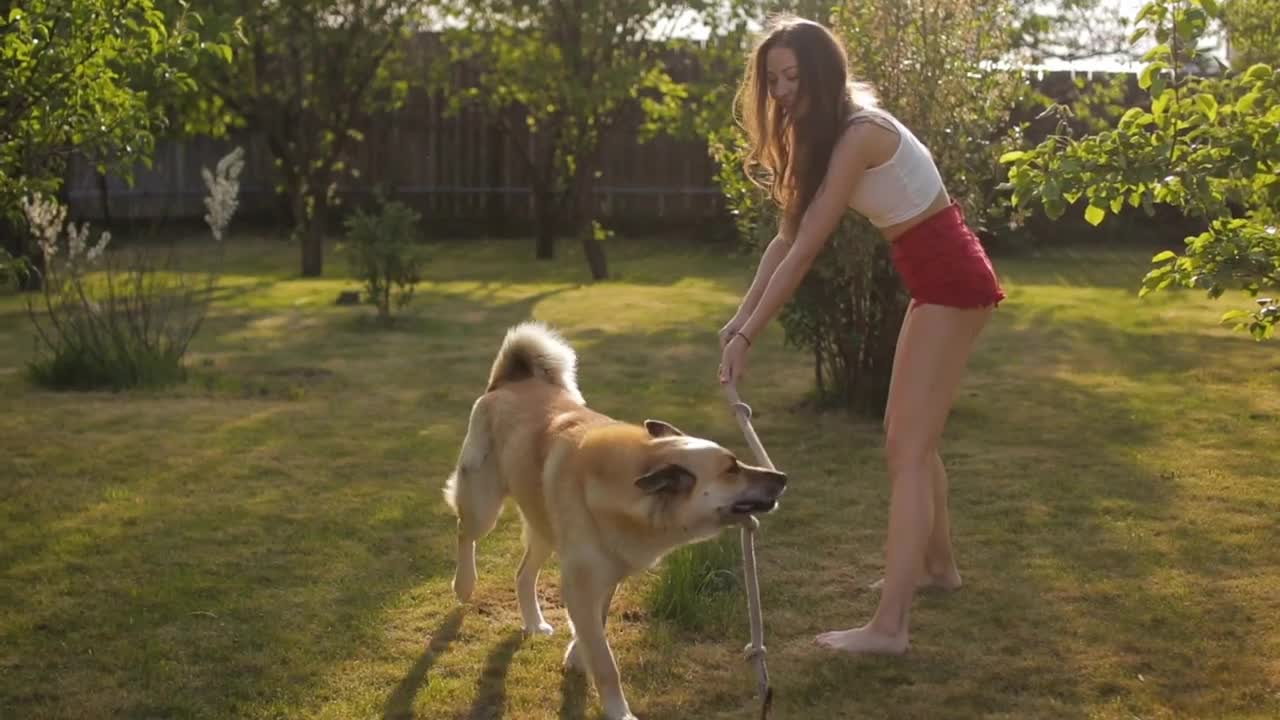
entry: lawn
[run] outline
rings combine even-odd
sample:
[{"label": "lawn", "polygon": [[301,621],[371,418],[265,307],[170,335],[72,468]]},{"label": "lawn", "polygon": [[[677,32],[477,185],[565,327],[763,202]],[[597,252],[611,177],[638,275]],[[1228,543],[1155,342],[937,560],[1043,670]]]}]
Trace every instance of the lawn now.
[{"label": "lawn", "polygon": [[[580,352],[580,384],[591,406],[624,419],[661,418],[748,452],[715,382],[716,334],[754,268],[726,248],[653,241],[611,240],[614,281],[585,284],[585,263],[568,243],[554,263],[533,263],[530,241],[472,241],[441,244],[404,320],[389,332],[370,323],[371,309],[334,305],[338,290],[354,288],[331,252],[325,279],[297,280],[298,251],[276,240],[234,242],[222,295],[192,350],[190,382],[163,392],[64,394],[33,389],[23,378],[33,341],[21,299],[0,296],[0,718],[525,718],[598,718],[594,690],[559,667],[568,632],[552,563],[540,588],[554,637],[522,638],[512,578],[519,559],[519,524],[510,510],[480,546],[480,580],[473,604],[460,609],[450,591],[454,526],[438,490],[456,457],[467,415],[507,325],[532,316],[558,325]],[[875,604],[888,497],[877,422],[809,408],[810,359],[784,344],[777,325],[757,344],[742,395],[756,408],[755,429],[792,483],[780,511],[765,520],[758,555],[776,718],[1272,718],[1280,716],[1280,349],[1214,325],[1229,303],[1183,292],[1135,297],[1150,252],[1092,248],[996,259],[1010,296],[988,328],[952,417],[943,454],[952,479],[955,541],[966,586],[956,594],[922,594],[913,611],[912,651],[903,658],[851,658],[819,651],[812,636],[867,619]],[[753,674],[739,654],[748,637],[745,611],[694,625],[654,618],[647,599],[660,578],[657,570],[620,589],[609,626],[629,700],[642,720],[754,717]]]}]

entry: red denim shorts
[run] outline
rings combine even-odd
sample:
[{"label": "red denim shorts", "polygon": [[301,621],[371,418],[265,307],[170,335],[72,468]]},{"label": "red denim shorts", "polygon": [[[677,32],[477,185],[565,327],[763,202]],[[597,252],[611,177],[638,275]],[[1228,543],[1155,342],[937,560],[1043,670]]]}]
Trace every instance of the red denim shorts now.
[{"label": "red denim shorts", "polygon": [[990,260],[976,235],[966,224],[961,207],[954,201],[947,207],[939,211],[894,240],[891,246],[891,259],[912,298],[912,307],[921,304],[932,304],[962,308],[995,306],[1006,297]]}]

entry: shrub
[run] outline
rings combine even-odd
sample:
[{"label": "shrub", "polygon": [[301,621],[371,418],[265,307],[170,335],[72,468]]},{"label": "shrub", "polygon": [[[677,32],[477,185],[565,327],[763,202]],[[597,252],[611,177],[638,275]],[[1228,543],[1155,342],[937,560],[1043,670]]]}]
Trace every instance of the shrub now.
[{"label": "shrub", "polygon": [[416,225],[421,220],[418,214],[401,202],[392,201],[383,203],[378,214],[357,210],[346,218],[346,251],[351,275],[363,283],[369,302],[377,307],[378,319],[382,324],[391,324],[393,303],[397,309],[404,307],[412,298],[416,284],[421,281],[421,270],[426,261],[423,250],[417,243]]},{"label": "shrub", "polygon": [[120,389],[171,384],[185,378],[183,359],[206,314],[218,276],[223,234],[236,209],[243,152],[239,147],[218,162],[215,174],[204,168],[203,176],[211,194],[204,200],[209,213],[205,217],[214,238],[215,254],[211,266],[198,281],[177,269],[172,249],[162,262],[146,250],[106,252],[111,234],[104,232],[91,244],[89,225],[66,221],[66,208],[40,194],[23,200],[22,209],[44,257],[42,276],[41,309],[28,299],[28,312],[37,333],[37,356],[29,365],[30,375],[37,383],[55,389]]}]

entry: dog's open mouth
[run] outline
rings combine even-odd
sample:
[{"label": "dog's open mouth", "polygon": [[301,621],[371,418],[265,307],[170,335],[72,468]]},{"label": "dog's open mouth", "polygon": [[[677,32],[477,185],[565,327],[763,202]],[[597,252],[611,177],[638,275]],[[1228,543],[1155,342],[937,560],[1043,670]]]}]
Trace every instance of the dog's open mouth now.
[{"label": "dog's open mouth", "polygon": [[776,499],[752,499],[737,502],[730,506],[731,513],[737,515],[744,515],[770,512],[777,507],[777,503]]}]

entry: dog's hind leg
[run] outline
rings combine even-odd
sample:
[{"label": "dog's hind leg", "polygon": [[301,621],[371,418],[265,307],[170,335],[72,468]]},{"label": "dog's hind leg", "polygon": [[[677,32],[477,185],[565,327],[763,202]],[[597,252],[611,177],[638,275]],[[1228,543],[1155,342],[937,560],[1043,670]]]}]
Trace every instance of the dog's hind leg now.
[{"label": "dog's hind leg", "polygon": [[537,578],[541,567],[551,555],[553,550],[552,545],[526,523],[524,527],[524,536],[525,552],[519,567],[516,578],[517,594],[526,633],[548,635],[552,634],[553,628],[543,617],[537,597]]},{"label": "dog's hind leg", "polygon": [[476,542],[494,528],[506,493],[493,454],[487,407],[483,396],[474,405],[456,469],[447,480],[444,491],[445,499],[458,515],[457,534],[457,565],[453,582],[454,591],[460,601],[467,602],[473,593],[476,580],[475,551]]}]

